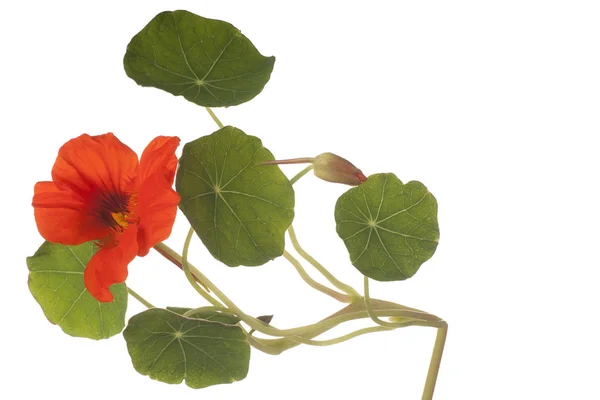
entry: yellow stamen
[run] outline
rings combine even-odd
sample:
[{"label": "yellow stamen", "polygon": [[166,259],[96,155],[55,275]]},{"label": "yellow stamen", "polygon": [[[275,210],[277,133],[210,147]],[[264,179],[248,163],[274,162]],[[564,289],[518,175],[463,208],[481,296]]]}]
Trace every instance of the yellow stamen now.
[{"label": "yellow stamen", "polygon": [[119,226],[123,228],[127,228],[128,227],[128,223],[126,220],[127,216],[121,212],[116,213],[112,212],[111,211],[111,215],[113,219]]}]

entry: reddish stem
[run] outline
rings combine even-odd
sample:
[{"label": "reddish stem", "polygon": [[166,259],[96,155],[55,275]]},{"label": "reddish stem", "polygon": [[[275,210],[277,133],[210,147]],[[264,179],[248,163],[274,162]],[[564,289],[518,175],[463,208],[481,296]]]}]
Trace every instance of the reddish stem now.
[{"label": "reddish stem", "polygon": [[310,158],[307,157],[303,158],[288,159],[280,160],[271,160],[262,162],[261,164],[265,165],[269,165],[290,164],[297,164],[312,163],[314,160],[314,158]]},{"label": "reddish stem", "polygon": [[[153,247],[156,251],[183,271],[183,266],[181,260],[178,259],[169,254],[159,247],[155,246],[156,247]],[[204,285],[204,283],[200,281],[201,280],[190,271],[191,274],[198,283],[208,292],[210,292],[210,289]]]}]

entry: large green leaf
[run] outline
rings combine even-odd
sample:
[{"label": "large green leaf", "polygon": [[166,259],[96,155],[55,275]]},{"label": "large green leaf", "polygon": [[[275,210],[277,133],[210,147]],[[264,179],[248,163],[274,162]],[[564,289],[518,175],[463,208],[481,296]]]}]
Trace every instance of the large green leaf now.
[{"label": "large green leaf", "polygon": [[132,39],[128,46],[124,59],[124,65],[127,75],[141,86],[152,86],[166,91],[174,95],[181,96],[198,105],[209,107],[217,107],[237,105],[248,101],[260,93],[269,79],[274,66],[275,58],[262,56],[250,41],[237,28],[226,22],[204,18],[186,11],[161,12]]},{"label": "large green leaf", "polygon": [[349,252],[352,264],[362,273],[371,278],[381,281],[403,280],[413,276],[422,264],[434,254],[438,243],[439,233],[437,218],[437,201],[422,183],[415,181],[404,184],[392,173],[371,175],[367,181],[343,194],[336,203],[335,214],[338,235],[343,239]]},{"label": "large green leaf", "polygon": [[245,378],[249,368],[250,348],[244,333],[239,326],[201,319],[187,318],[173,312],[161,309],[150,309],[132,317],[123,333],[135,369],[142,374],[166,383],[180,383],[185,379],[187,385],[193,388],[200,388],[218,384],[235,382]]},{"label": "large green leaf", "polygon": [[263,147],[260,139],[247,135],[239,129],[229,126],[184,145],[176,180],[177,191],[181,196],[180,207],[196,232],[213,256],[229,266],[247,265],[252,266],[260,265],[283,254],[285,232],[293,220],[294,192],[290,182],[276,165],[260,165],[264,161],[274,159],[272,153]]},{"label": "large green leaf", "polygon": [[45,242],[33,256],[27,258],[27,264],[30,271],[28,283],[31,292],[50,322],[58,325],[69,335],[94,339],[102,339],[111,337],[121,332],[125,325],[125,314],[127,307],[128,292],[125,284],[116,284],[111,286],[110,290],[114,297],[114,302],[102,303],[95,299],[85,288],[83,277],[85,267],[96,250],[96,246],[91,241],[77,246],[67,246]]}]

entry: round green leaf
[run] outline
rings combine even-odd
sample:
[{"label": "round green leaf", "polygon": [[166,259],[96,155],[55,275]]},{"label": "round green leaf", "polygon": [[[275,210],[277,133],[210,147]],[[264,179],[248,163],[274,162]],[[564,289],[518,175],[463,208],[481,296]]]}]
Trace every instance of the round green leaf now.
[{"label": "round green leaf", "polygon": [[437,218],[437,201],[422,183],[415,181],[404,184],[392,173],[371,175],[367,181],[343,194],[336,203],[335,214],[338,235],[343,239],[348,250],[352,264],[363,274],[376,280],[383,281],[404,280],[414,275],[422,264],[434,254],[438,243],[439,233]]},{"label": "round green leaf", "polygon": [[237,105],[250,100],[260,93],[269,79],[274,66],[275,58],[262,56],[250,41],[237,28],[226,22],[204,18],[186,11],[163,12],[159,14],[130,41],[124,59],[124,67],[127,75],[140,85],[158,88],[202,106],[209,107],[219,107]]},{"label": "round green leaf", "polygon": [[45,242],[33,256],[27,258],[27,264],[30,271],[28,281],[29,289],[51,323],[58,325],[69,335],[94,339],[105,339],[120,333],[125,325],[125,314],[127,307],[128,294],[125,284],[116,284],[111,286],[110,290],[114,297],[114,301],[109,303],[102,303],[95,299],[85,288],[83,277],[85,267],[97,249],[93,242],[89,242],[76,246],[68,246]]},{"label": "round green leaf", "polygon": [[150,309],[132,317],[123,333],[134,367],[140,374],[147,375],[151,378],[165,383],[178,384],[184,380],[189,387],[199,388],[242,380],[246,377],[249,368],[250,348],[244,333],[239,326],[201,319],[187,318],[165,309]]},{"label": "round green leaf", "polygon": [[276,165],[260,165],[263,161],[275,159],[269,150],[263,147],[260,139],[247,135],[239,129],[229,126],[184,145],[176,180],[177,191],[181,196],[180,207],[198,235],[214,257],[229,266],[257,266],[282,255],[285,243],[284,235],[293,220],[294,192],[290,182]]}]

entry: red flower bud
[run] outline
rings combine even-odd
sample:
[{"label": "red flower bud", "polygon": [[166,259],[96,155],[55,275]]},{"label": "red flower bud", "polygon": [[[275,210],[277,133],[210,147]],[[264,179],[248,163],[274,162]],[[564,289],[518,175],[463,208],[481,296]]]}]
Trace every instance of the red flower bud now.
[{"label": "red flower bud", "polygon": [[314,168],[314,174],[319,178],[329,182],[340,183],[355,186],[367,180],[367,178],[360,169],[356,168],[352,163],[345,159],[332,153],[323,153],[314,158],[313,162]]}]

